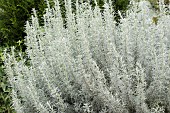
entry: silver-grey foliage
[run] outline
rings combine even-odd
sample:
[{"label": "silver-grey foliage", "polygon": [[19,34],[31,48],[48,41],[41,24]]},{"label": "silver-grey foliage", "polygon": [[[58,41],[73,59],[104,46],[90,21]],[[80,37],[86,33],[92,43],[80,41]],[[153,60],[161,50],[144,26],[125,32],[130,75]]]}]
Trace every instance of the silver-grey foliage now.
[{"label": "silver-grey foliage", "polygon": [[[12,89],[13,105],[17,113],[159,113],[170,112],[170,46],[170,15],[166,14],[168,7],[165,8],[163,4],[160,3],[160,13],[157,15],[152,12],[147,2],[143,1],[139,3],[132,2],[132,8],[127,11],[125,18],[120,15],[120,24],[116,25],[114,18],[114,11],[111,7],[110,3],[104,5],[104,10],[102,13],[97,5],[93,10],[88,2],[86,3],[80,3],[76,2],[76,10],[74,14],[71,8],[71,0],[66,0],[66,23],[63,23],[58,0],[54,0],[55,4],[54,8],[47,7],[44,17],[44,27],[39,27],[37,16],[35,10],[31,22],[27,22],[26,27],[26,31],[27,35],[25,39],[27,48],[26,52],[28,56],[30,65],[26,65],[26,61],[21,54],[19,60],[16,59],[16,55],[13,47],[11,53],[5,52],[5,65],[6,69]],[[151,18],[156,15],[159,19],[156,25]]]}]

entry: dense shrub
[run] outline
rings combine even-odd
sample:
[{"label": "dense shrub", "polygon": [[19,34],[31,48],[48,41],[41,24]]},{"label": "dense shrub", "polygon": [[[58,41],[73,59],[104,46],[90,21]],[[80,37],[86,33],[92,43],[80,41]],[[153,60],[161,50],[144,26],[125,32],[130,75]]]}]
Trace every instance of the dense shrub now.
[{"label": "dense shrub", "polygon": [[25,66],[26,60],[21,56],[21,60],[17,62],[13,47],[11,55],[5,52],[5,61],[6,71],[8,74],[12,89],[13,104],[15,109],[18,113],[34,113],[38,112],[49,113],[47,112],[72,113],[76,112],[81,113],[94,112],[107,113],[105,112],[123,113],[155,113],[170,112],[169,97],[170,99],[169,68],[169,48],[168,41],[170,25],[170,15],[165,15],[163,6],[160,15],[157,25],[153,24],[152,19],[153,15],[145,2],[141,2],[136,6],[135,4],[132,9],[127,11],[127,17],[120,20],[121,24],[118,26],[115,25],[113,10],[110,8],[110,4],[105,4],[103,13],[101,14],[99,7],[97,5],[92,11],[91,5],[84,3],[76,5],[76,14],[73,14],[71,10],[71,2],[68,0],[66,7],[66,18],[67,22],[66,27],[63,27],[63,23],[57,0],[54,8],[48,8],[44,18],[45,23],[43,27],[39,26],[37,17],[35,11],[31,23],[27,22],[26,29],[27,34],[26,39],[27,53],[30,60],[30,66]]},{"label": "dense shrub", "polygon": [[[8,48],[11,46],[15,46],[16,50],[21,52],[22,50],[24,53],[25,49],[24,42],[24,37],[26,36],[25,29],[24,24],[25,26],[25,21],[29,19],[31,15],[32,11],[32,8],[34,8],[38,11],[37,14],[39,21],[40,26],[44,25],[43,24],[43,20],[42,17],[44,13],[44,9],[48,6],[46,6],[46,2],[43,0],[0,0],[0,48],[0,101],[0,112],[13,112],[12,107],[11,109],[10,95],[9,97],[10,89],[8,85],[7,78],[7,77],[4,72],[3,67],[3,57],[2,53],[4,49],[4,48]],[[118,0],[112,0],[113,2],[113,7],[117,10],[123,11],[127,9],[128,1],[130,0],[122,0],[116,1]],[[65,5],[64,0],[59,0],[60,4],[61,13],[63,18],[65,18]],[[103,8],[104,0],[97,0],[97,2],[101,9]],[[73,13],[75,10],[75,5],[76,0],[72,0],[72,5]],[[90,4],[93,5],[94,8],[95,4],[93,0],[91,0]],[[51,6],[53,6],[53,0],[49,0]],[[81,1],[82,0],[78,1],[81,2]]]},{"label": "dense shrub", "polygon": [[150,10],[148,2],[143,1],[138,4],[134,3],[132,9],[127,11],[127,17],[125,18],[121,16],[120,25],[116,26],[113,10],[110,4],[105,4],[103,13],[101,13],[100,9],[97,5],[93,10],[90,4],[86,3],[76,4],[76,14],[72,13],[71,5],[71,1],[67,0],[66,7],[66,27],[64,27],[58,0],[55,0],[55,4],[54,8],[48,8],[44,16],[44,27],[40,26],[35,9],[31,22],[27,22],[26,27],[26,32],[27,34],[25,43],[27,47],[26,52],[28,56],[30,65],[28,66],[24,64],[28,62],[22,55],[19,55],[20,61],[16,60],[16,55],[13,47],[10,54],[6,51],[4,54],[5,58],[5,65],[6,69],[12,89],[12,93],[13,105],[17,113],[85,113],[170,113],[170,83],[170,70],[169,43],[170,15],[166,15],[164,6],[160,6],[159,20],[157,25],[153,24],[152,18],[154,14]]}]

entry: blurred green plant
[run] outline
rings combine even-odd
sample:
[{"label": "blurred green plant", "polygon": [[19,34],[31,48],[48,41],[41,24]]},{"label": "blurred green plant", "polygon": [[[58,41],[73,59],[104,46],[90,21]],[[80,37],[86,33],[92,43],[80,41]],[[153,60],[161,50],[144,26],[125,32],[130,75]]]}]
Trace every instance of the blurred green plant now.
[{"label": "blurred green plant", "polygon": [[46,8],[46,2],[45,4],[44,0],[0,0],[0,10],[1,8],[0,15],[0,35],[1,33],[0,42],[1,46],[14,46],[18,45],[17,42],[20,41],[22,42],[19,46],[23,46],[23,41],[25,35],[24,30],[25,21],[28,20],[31,15],[32,9],[32,8],[36,8],[34,9],[38,10],[38,16],[40,19],[40,21],[42,20],[41,18],[44,12],[45,6]]},{"label": "blurred green plant", "polygon": [[[151,4],[154,9],[159,11],[159,0],[148,0]],[[165,0],[163,1],[165,5],[169,5],[170,1],[169,0]]]},{"label": "blurred green plant", "polygon": [[11,89],[10,89],[8,84],[7,81],[7,76],[5,76],[5,74],[2,65],[0,68],[0,107],[1,105],[0,109],[0,113],[14,113],[14,109],[12,108],[12,104],[10,95]]}]

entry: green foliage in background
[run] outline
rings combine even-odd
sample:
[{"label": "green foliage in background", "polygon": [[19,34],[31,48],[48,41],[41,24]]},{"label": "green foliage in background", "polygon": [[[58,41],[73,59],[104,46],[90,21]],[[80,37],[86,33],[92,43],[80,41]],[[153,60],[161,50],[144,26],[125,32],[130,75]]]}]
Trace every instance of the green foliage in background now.
[{"label": "green foliage in background", "polygon": [[[45,1],[43,0],[0,0],[0,113],[13,113],[14,111],[11,105],[10,89],[7,81],[7,77],[4,72],[3,67],[3,57],[2,53],[5,48],[10,48],[11,46],[15,46],[16,50],[24,53],[26,47],[24,44],[24,37],[26,36],[25,29],[25,23],[31,16],[32,12],[32,8],[36,9],[39,20],[39,24],[43,26],[43,21],[42,17],[44,13],[47,6]],[[119,10],[122,11],[126,10],[129,3],[129,0],[111,0],[113,4],[113,8],[117,11],[116,12]],[[59,0],[61,8],[62,17],[65,18],[65,5],[64,0]],[[104,0],[96,0],[101,9],[102,7],[103,9]],[[90,4],[92,4],[92,6],[95,6],[94,0],[89,0]],[[53,0],[49,0],[51,7],[53,4]],[[76,0],[72,0],[73,4],[76,2]],[[73,5],[73,11],[75,10],[75,6]],[[81,0],[78,2],[82,1],[86,1]]]},{"label": "green foliage in background", "polygon": [[12,104],[10,94],[11,90],[8,85],[7,80],[7,76],[5,76],[5,74],[3,70],[3,68],[1,65],[0,70],[0,113],[14,113],[14,111],[12,107]]},{"label": "green foliage in background", "polygon": [[[155,10],[159,10],[159,0],[148,0],[151,4],[152,6]],[[169,5],[170,1],[168,0],[164,0],[164,4],[167,5]]]},{"label": "green foliage in background", "polygon": [[25,21],[31,16],[32,8],[36,8],[34,9],[38,10],[38,16],[41,17],[44,11],[44,9],[46,6],[44,0],[0,0],[0,7],[1,11],[0,16],[0,34],[1,46],[15,46],[19,44],[17,43],[20,43],[19,46],[23,44],[23,39],[26,34],[24,33],[24,29]]}]

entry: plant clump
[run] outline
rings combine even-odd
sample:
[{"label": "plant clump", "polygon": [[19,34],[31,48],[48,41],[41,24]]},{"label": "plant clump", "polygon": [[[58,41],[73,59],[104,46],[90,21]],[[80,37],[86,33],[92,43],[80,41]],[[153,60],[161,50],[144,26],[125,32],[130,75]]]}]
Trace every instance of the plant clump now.
[{"label": "plant clump", "polygon": [[[116,26],[116,21],[114,15],[114,10],[111,6],[111,0],[103,5],[103,11],[96,5],[94,9],[89,3],[79,3],[78,1],[75,3],[76,9],[73,13],[71,0],[66,0],[65,8],[66,10],[66,23],[64,23],[62,17],[58,0],[54,0],[55,4],[53,8],[48,7],[45,14],[43,16],[44,22],[44,26],[39,26],[37,15],[35,9],[31,22],[27,22],[26,27],[27,36],[25,37],[25,41],[27,57],[26,58],[19,54],[15,54],[15,48],[12,48],[10,53],[7,51],[4,52],[6,72],[8,76],[12,89],[12,93],[13,105],[17,113],[166,113],[170,112],[170,55],[169,39],[170,37],[169,31],[170,27],[170,15],[165,14],[166,8],[160,5],[159,21],[155,25],[152,19],[153,15],[145,0],[138,3],[131,1],[131,9],[127,10],[125,18],[119,11],[120,19],[120,24]],[[16,57],[20,57],[19,61]]]}]

